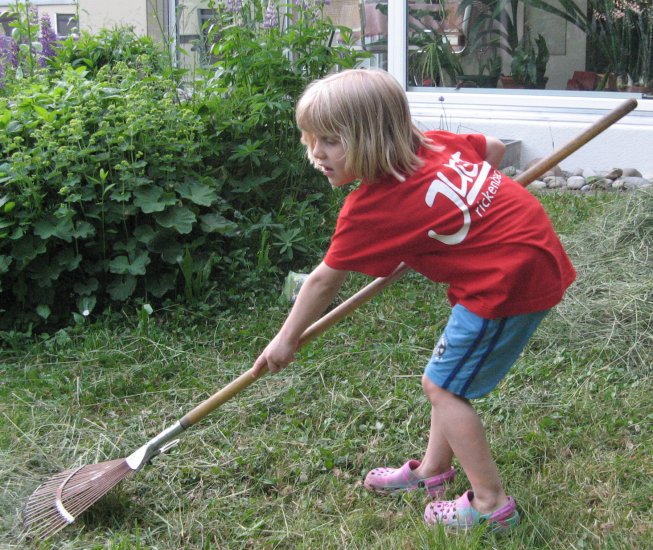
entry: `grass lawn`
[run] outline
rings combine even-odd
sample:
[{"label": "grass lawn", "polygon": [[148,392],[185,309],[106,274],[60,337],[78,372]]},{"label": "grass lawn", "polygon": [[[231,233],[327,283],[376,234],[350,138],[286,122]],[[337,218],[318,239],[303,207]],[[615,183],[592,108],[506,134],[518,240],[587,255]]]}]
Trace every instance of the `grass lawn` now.
[{"label": "grass lawn", "polygon": [[[298,363],[277,376],[264,378],[183,435],[180,445],[119,485],[74,524],[38,547],[62,549],[338,548],[549,549],[647,549],[653,547],[653,395],[651,391],[653,348],[653,192],[598,196],[565,194],[541,196],[579,271],[579,279],[564,302],[545,321],[521,359],[498,389],[478,403],[507,491],[515,497],[523,514],[523,524],[501,539],[478,530],[456,536],[423,525],[424,495],[381,497],[368,494],[361,485],[364,474],[374,466],[402,464],[407,458],[420,458],[426,442],[430,409],[420,387],[421,373],[447,317],[449,308],[443,289],[412,273],[300,352]],[[147,317],[132,313],[26,347],[2,351],[0,366],[0,549],[30,547],[21,537],[21,507],[43,479],[69,467],[125,457],[247,368],[283,319],[289,305],[273,300],[244,305],[240,312],[177,309]],[[361,276],[351,276],[342,298],[369,282]],[[460,474],[450,492],[452,498],[467,489],[465,476]]]}]

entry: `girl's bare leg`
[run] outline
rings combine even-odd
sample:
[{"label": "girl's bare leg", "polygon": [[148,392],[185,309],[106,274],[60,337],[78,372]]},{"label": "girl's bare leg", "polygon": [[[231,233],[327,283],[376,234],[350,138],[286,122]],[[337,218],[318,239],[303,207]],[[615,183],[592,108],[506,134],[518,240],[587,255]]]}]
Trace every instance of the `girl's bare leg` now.
[{"label": "girl's bare leg", "polygon": [[432,406],[430,435],[425,455],[417,473],[422,477],[428,477],[446,471],[451,465],[452,455],[456,456],[470,483],[474,493],[473,506],[481,513],[489,513],[506,504],[508,500],[503,488],[496,465],[492,457],[481,420],[469,402],[433,384],[428,378],[423,377],[423,388]]}]

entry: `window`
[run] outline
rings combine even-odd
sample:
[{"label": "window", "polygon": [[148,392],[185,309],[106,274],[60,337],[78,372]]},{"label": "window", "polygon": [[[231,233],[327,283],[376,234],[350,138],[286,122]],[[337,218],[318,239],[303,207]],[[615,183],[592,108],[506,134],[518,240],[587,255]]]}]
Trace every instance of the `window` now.
[{"label": "window", "polygon": [[66,14],[56,13],[56,32],[58,36],[63,37],[68,36],[77,32],[78,30],[78,23],[75,14]]},{"label": "window", "polygon": [[200,63],[203,66],[207,66],[214,62],[215,58],[212,56],[211,51],[215,38],[214,26],[213,22],[216,15],[216,10],[212,9],[203,9],[198,9],[200,35],[199,39]]},{"label": "window", "polygon": [[[594,92],[636,92],[651,93],[653,89],[653,2],[649,0],[433,0],[421,2],[406,0],[406,84],[409,89],[439,87],[474,88],[478,91],[494,88]],[[385,21],[387,26],[388,2],[360,0],[364,47],[387,54],[387,29],[375,23]],[[368,33],[366,27],[378,27],[379,33]]]}]

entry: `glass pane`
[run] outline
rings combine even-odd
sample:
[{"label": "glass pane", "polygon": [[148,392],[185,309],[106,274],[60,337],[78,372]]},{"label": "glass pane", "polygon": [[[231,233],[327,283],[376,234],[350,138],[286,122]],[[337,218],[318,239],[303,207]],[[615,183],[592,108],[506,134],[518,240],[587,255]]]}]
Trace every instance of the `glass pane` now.
[{"label": "glass pane", "polygon": [[56,29],[57,35],[62,37],[67,36],[77,31],[78,23],[75,14],[66,14],[56,13]]},{"label": "glass pane", "polygon": [[372,67],[387,69],[388,35],[388,3],[375,0],[366,0],[360,2],[360,18],[361,28],[360,32],[361,40],[361,47],[372,54],[366,64]]},{"label": "glass pane", "polygon": [[408,86],[445,86],[491,88],[517,88],[586,91],[651,91],[653,83],[653,2],[649,0],[434,0],[423,2],[407,1]]},{"label": "glass pane", "polygon": [[442,2],[408,2],[407,36],[408,48],[408,57],[407,61],[409,86],[455,86],[458,76],[463,74],[462,59],[465,50],[466,30],[466,20],[459,10],[460,0],[442,0]]}]

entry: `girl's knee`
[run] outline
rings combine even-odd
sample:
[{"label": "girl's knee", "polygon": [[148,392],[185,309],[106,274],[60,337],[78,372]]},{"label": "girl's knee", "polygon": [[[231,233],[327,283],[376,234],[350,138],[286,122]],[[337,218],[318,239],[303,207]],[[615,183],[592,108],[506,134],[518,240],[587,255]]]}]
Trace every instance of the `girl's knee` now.
[{"label": "girl's knee", "polygon": [[425,373],[422,378],[422,383],[423,391],[433,406],[442,401],[442,400],[447,398],[447,395],[452,396],[449,392],[443,389],[431,381]]},{"label": "girl's knee", "polygon": [[423,390],[432,405],[434,406],[443,404],[451,400],[468,402],[467,400],[454,394],[449,391],[442,388],[433,382],[424,374],[422,378],[422,384]]}]

